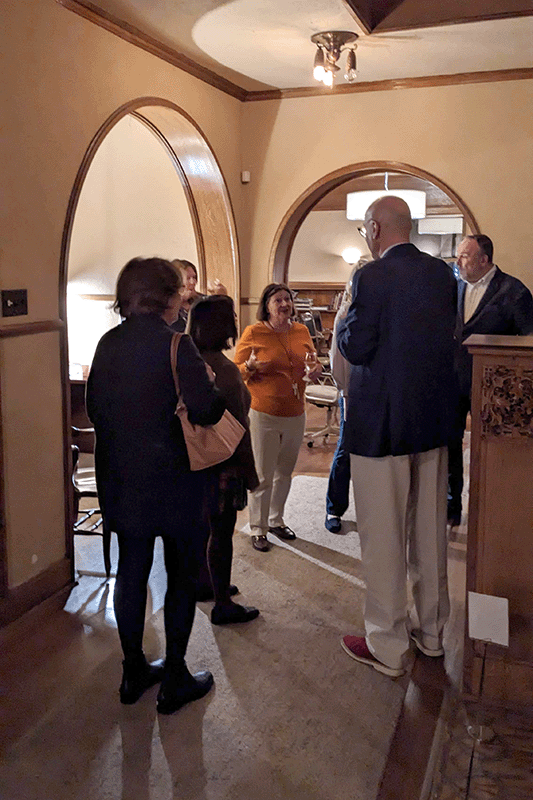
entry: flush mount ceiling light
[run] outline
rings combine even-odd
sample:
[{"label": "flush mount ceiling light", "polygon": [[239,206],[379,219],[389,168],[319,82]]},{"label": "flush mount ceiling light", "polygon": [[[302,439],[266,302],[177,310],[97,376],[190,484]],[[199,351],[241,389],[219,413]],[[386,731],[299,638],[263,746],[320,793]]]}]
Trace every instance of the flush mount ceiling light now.
[{"label": "flush mount ceiling light", "polygon": [[391,190],[388,189],[388,173],[385,173],[385,185],[384,190],[363,191],[348,193],[346,197],[347,205],[347,209],[346,213],[349,220],[364,220],[366,211],[375,200],[388,195],[393,195],[402,199],[409,205],[412,219],[423,219],[426,215],[426,195],[424,191],[418,190],[403,190],[399,189]]},{"label": "flush mount ceiling light", "polygon": [[347,31],[327,31],[314,34],[311,38],[312,42],[317,45],[317,51],[315,55],[313,75],[315,79],[329,87],[333,85],[336,73],[340,71],[337,61],[343,51],[347,50],[346,70],[344,77],[350,83],[354,82],[357,78],[355,50],[357,46],[355,43],[358,38],[358,34]]}]

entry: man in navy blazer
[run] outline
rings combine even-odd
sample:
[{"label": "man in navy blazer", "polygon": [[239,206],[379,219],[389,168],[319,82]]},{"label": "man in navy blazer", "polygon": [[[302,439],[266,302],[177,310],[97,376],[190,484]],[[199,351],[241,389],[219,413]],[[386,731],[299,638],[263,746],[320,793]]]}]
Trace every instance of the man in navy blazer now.
[{"label": "man in navy blazer", "polygon": [[460,525],[462,508],[461,498],[463,487],[463,458],[462,443],[467,415],[470,410],[472,374],[472,357],[461,343],[472,334],[515,335],[526,335],[533,331],[533,299],[530,291],[521,281],[501,271],[493,262],[493,243],[488,236],[481,234],[466,236],[458,246],[457,262],[461,278],[458,282],[458,305],[456,337],[461,346],[457,352],[456,365],[459,387],[457,434],[449,449],[449,479],[448,522],[453,526]]},{"label": "man in navy blazer", "polygon": [[[408,205],[399,198],[388,195],[373,203],[365,214],[365,235],[374,259],[356,274],[352,306],[337,332],[338,349],[354,367],[351,374],[346,429],[346,443],[349,450],[364,573],[367,587],[364,612],[365,636],[344,636],[341,647],[353,658],[393,677],[403,674],[409,658],[410,637],[425,655],[442,657],[442,632],[449,613],[447,581],[446,539],[447,449],[455,414],[454,341],[457,289],[456,279],[446,263],[418,250],[409,240],[412,223]],[[413,593],[418,619],[416,624],[409,619],[407,596],[407,568],[413,583]]]}]

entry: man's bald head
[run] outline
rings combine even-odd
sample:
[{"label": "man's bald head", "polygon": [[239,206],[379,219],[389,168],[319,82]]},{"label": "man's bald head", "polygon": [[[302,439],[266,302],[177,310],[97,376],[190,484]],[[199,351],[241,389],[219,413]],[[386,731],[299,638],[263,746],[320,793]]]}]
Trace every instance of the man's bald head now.
[{"label": "man's bald head", "polygon": [[367,210],[365,217],[365,228],[367,232],[367,242],[373,255],[376,259],[380,254],[393,245],[409,242],[412,224],[411,214],[408,204],[398,196],[388,195],[375,200]]}]

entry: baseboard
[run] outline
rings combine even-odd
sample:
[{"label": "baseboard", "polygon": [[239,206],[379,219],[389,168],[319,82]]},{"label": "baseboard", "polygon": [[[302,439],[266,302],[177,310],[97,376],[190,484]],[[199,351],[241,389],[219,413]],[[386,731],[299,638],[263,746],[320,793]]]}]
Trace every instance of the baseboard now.
[{"label": "baseboard", "polygon": [[74,584],[73,565],[70,559],[65,558],[53,564],[41,573],[23,584],[8,590],[7,596],[0,600],[0,628],[10,624],[37,606],[52,598],[63,589]]}]

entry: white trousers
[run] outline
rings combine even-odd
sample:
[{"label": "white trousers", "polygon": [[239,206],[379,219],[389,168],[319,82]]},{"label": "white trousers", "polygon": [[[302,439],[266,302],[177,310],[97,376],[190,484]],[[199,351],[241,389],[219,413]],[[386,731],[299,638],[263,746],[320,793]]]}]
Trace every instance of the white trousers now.
[{"label": "white trousers", "polygon": [[269,527],[284,526],[283,518],[285,503],[290,490],[292,475],[297,460],[305,429],[305,413],[296,417],[280,417],[252,410],[250,412],[250,428],[252,445],[256,467],[260,483],[257,489],[249,494],[249,511],[250,525],[253,535],[266,534]]},{"label": "white trousers", "polygon": [[447,447],[417,454],[373,458],[351,455],[351,474],[354,487],[358,531],[361,539],[362,564],[366,582],[366,595],[364,613],[366,640],[369,649],[378,660],[392,668],[403,668],[406,664],[411,626],[409,618],[407,592],[407,575],[411,578],[419,628],[416,633],[426,647],[436,649],[442,646],[442,632],[449,615],[449,601],[447,583]]}]

